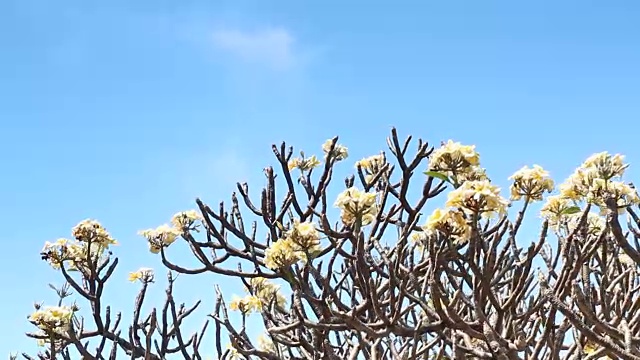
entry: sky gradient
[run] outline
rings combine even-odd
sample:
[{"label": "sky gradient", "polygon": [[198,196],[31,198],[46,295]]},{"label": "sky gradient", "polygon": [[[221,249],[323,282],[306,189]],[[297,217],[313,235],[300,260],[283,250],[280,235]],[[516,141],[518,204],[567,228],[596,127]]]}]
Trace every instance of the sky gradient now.
[{"label": "sky gradient", "polygon": [[[394,5],[361,1],[338,2],[188,1],[113,0],[108,2],[9,0],[0,2],[0,154],[0,242],[4,247],[0,262],[1,304],[0,356],[16,350],[34,352],[35,344],[22,333],[33,329],[26,319],[34,302],[55,300],[46,283],[61,284],[61,277],[38,258],[44,241],[70,236],[70,228],[85,218],[98,218],[121,243],[114,251],[121,261],[105,297],[128,317],[138,286],[126,281],[128,272],[143,266],[161,269],[160,260],[147,252],[145,241],[135,232],[167,222],[173,213],[195,207],[195,196],[213,205],[228,199],[236,181],[248,181],[256,193],[263,184],[262,168],[274,164],[269,145],[285,140],[309,153],[318,153],[322,141],[338,134],[350,150],[352,161],[382,151],[391,126],[435,144],[448,139],[476,144],[491,177],[506,188],[508,176],[522,166],[537,163],[550,170],[556,181],[561,181],[592,152],[605,151],[624,153],[631,164],[628,180],[637,180],[640,174],[640,150],[637,145],[640,111],[640,4],[630,1],[448,2],[402,2]],[[213,285],[226,279],[204,276],[178,280],[178,298],[189,303],[200,297],[213,298]],[[189,260],[176,250],[177,262]],[[153,291],[162,296],[160,284]]]}]

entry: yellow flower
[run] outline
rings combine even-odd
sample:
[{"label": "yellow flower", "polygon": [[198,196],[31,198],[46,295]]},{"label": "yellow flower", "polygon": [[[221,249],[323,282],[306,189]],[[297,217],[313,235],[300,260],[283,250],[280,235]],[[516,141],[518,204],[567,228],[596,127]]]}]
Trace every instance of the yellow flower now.
[{"label": "yellow flower", "polygon": [[308,171],[318,166],[322,163],[315,157],[317,156],[314,155],[308,158],[302,158],[302,157],[291,159],[288,164],[289,171],[297,167],[301,171]]},{"label": "yellow flower", "polygon": [[543,193],[553,191],[554,183],[550,177],[548,172],[538,165],[533,165],[533,169],[525,166],[512,175],[508,180],[513,180],[513,184],[511,186],[511,196],[512,200],[518,200],[526,196],[530,201],[542,200]]},{"label": "yellow flower", "polygon": [[227,345],[228,354],[227,359],[232,360],[237,360],[241,359],[241,354],[230,344]]},{"label": "yellow flower", "polygon": [[449,193],[446,203],[446,207],[460,208],[469,212],[480,214],[484,216],[491,216],[496,213],[500,215],[505,214],[509,203],[506,199],[500,196],[500,188],[493,185],[488,181],[468,181],[464,183],[458,188]]},{"label": "yellow flower", "polygon": [[341,218],[343,222],[348,225],[351,225],[355,223],[357,218],[360,217],[361,221],[361,225],[369,225],[376,217],[378,210],[376,201],[377,195],[376,193],[371,193],[363,192],[354,187],[351,187],[339,194],[334,206],[341,209]]},{"label": "yellow flower", "polygon": [[295,251],[294,246],[289,238],[284,238],[272,243],[270,247],[265,250],[265,255],[264,262],[267,267],[273,270],[290,266],[301,260],[304,254],[298,251]]},{"label": "yellow flower", "polygon": [[428,239],[428,233],[424,231],[414,231],[409,237],[411,241],[417,243],[421,245]]},{"label": "yellow flower", "polygon": [[254,311],[259,312],[261,311],[263,305],[261,300],[257,296],[248,295],[242,298],[241,298],[236,295],[234,295],[231,302],[229,304],[229,308],[233,311],[239,311],[245,314],[248,314]]},{"label": "yellow flower", "polygon": [[258,348],[263,351],[274,352],[276,351],[275,346],[271,339],[263,334],[262,334],[258,336],[257,340],[258,344]]},{"label": "yellow flower", "polygon": [[459,184],[461,184],[467,181],[490,181],[486,174],[486,170],[478,166],[470,166],[463,169],[459,172],[457,172],[454,180]]},{"label": "yellow flower", "polygon": [[65,239],[58,239],[55,243],[46,242],[41,252],[42,258],[48,262],[53,269],[60,269],[63,262],[67,262],[66,270],[77,270],[88,265],[87,261],[97,261],[104,253],[108,246],[106,243],[93,242],[90,244],[76,240],[72,241]]},{"label": "yellow flower", "polygon": [[[587,213],[587,220],[585,225],[587,231],[587,235],[599,236],[606,227],[606,222],[604,218],[595,213]],[[582,218],[582,213],[576,213],[568,216],[567,228],[570,234],[576,229],[580,222],[581,216]]]},{"label": "yellow flower", "polygon": [[471,233],[471,229],[462,211],[458,209],[436,209],[428,219],[424,229],[433,233],[438,232],[448,237],[451,237],[455,243],[465,243],[470,239]]},{"label": "yellow flower", "polygon": [[48,331],[63,332],[67,329],[70,324],[74,312],[73,308],[66,306],[46,306],[37,310],[29,316],[29,321],[42,330]]},{"label": "yellow flower", "polygon": [[[348,156],[348,149],[344,146],[339,144],[335,144],[335,146],[331,154],[335,159],[336,161],[340,161],[346,159]],[[328,139],[323,143],[322,148],[324,153],[326,158],[328,156],[330,151],[331,151],[331,145],[333,141],[332,139]]]},{"label": "yellow flower", "polygon": [[586,197],[586,201],[595,204],[604,209],[606,206],[604,202],[607,198],[613,198],[616,202],[619,208],[619,212],[624,212],[626,207],[640,203],[640,199],[635,189],[623,182],[610,180],[598,179],[594,179],[591,187]]},{"label": "yellow flower", "polygon": [[[602,348],[599,345],[594,343],[590,341],[588,341],[583,347],[583,352],[588,355],[596,353],[596,352]],[[602,359],[612,359],[608,356],[600,356],[597,358]]]},{"label": "yellow flower", "polygon": [[449,175],[456,173],[462,173],[467,168],[479,165],[479,155],[475,150],[475,146],[471,145],[463,145],[460,143],[449,140],[440,147],[441,148],[435,150],[431,155],[429,159],[429,169],[433,171],[440,171],[445,172]]},{"label": "yellow flower", "polygon": [[640,199],[636,191],[630,186],[622,182],[612,179],[621,177],[624,173],[628,165],[623,162],[624,158],[621,154],[611,155],[605,151],[591,156],[560,186],[560,194],[563,196],[572,200],[579,201],[585,200],[590,203],[594,204],[604,210],[607,208],[605,202],[609,198],[614,198],[620,209],[622,212],[624,207],[640,203]]},{"label": "yellow flower", "polygon": [[557,195],[547,197],[546,202],[541,209],[540,213],[542,217],[548,220],[550,225],[555,226],[559,224],[561,220],[565,216],[565,211],[571,207],[572,207],[571,201],[569,198]]},{"label": "yellow flower", "polygon": [[177,237],[181,235],[182,231],[166,224],[160,226],[155,229],[151,229],[143,230],[139,232],[140,235],[146,238],[149,244],[149,249],[152,253],[157,254],[162,247],[167,247],[173,243],[177,238]]},{"label": "yellow flower", "polygon": [[172,225],[177,229],[185,229],[190,227],[195,222],[202,219],[201,215],[195,210],[190,210],[186,211],[180,212],[174,215],[171,220]]},{"label": "yellow flower", "polygon": [[378,155],[374,155],[363,159],[356,162],[356,169],[359,165],[363,171],[365,171],[370,174],[376,174],[380,169],[382,167],[386,164],[386,160],[383,153]]},{"label": "yellow flower", "polygon": [[293,247],[294,251],[313,252],[319,249],[320,234],[316,228],[315,223],[311,222],[303,222],[301,223],[295,219],[293,229],[289,231],[284,236],[289,239]]},{"label": "yellow flower", "polygon": [[81,242],[89,242],[102,245],[106,247],[113,244],[117,244],[117,241],[111,237],[111,236],[106,230],[98,221],[90,219],[86,219],[75,226],[72,230],[72,234],[75,239]]},{"label": "yellow flower", "polygon": [[608,180],[614,177],[621,177],[629,165],[624,163],[624,156],[620,154],[612,155],[605,151],[591,155],[582,165],[581,167],[586,169],[589,168],[594,169],[597,174],[597,176],[603,179]]},{"label": "yellow flower", "polygon": [[129,275],[128,280],[131,282],[140,281],[144,283],[153,282],[154,278],[154,273],[153,269],[149,268],[141,268],[134,272],[130,272]]},{"label": "yellow flower", "polygon": [[560,195],[565,198],[570,199],[575,201],[579,201],[583,199],[588,193],[589,189],[589,184],[590,180],[588,179],[589,173],[582,169],[578,169],[559,186]]},{"label": "yellow flower", "polygon": [[282,307],[286,304],[286,300],[280,291],[280,287],[277,285],[270,282],[267,279],[260,277],[249,279],[250,289],[244,289],[248,292],[252,292],[254,296],[258,297],[266,306],[269,306],[274,299],[276,306]]}]

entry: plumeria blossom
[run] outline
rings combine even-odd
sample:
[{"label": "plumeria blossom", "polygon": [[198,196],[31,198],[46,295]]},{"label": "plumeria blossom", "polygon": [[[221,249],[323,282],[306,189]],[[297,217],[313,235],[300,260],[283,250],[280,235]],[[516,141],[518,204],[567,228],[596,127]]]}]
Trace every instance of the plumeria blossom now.
[{"label": "plumeria blossom", "polygon": [[60,269],[63,263],[67,264],[66,270],[79,270],[86,269],[90,262],[92,263],[97,262],[104,258],[107,251],[111,245],[117,245],[117,242],[101,224],[95,220],[88,219],[82,221],[72,229],[73,240],[61,238],[53,242],[45,242],[43,249],[41,251],[42,259],[46,261],[55,269]]},{"label": "plumeria blossom", "polygon": [[137,270],[137,271],[129,273],[128,281],[132,282],[139,281],[143,283],[149,283],[154,281],[154,273],[153,269],[149,268],[141,268]]},{"label": "plumeria blossom", "polygon": [[294,158],[289,161],[288,165],[289,171],[296,168],[303,172],[309,171],[321,165],[321,162],[317,159],[315,155],[307,158],[303,157],[298,157]]},{"label": "plumeria blossom", "polygon": [[548,193],[554,190],[554,182],[550,177],[548,172],[538,165],[533,165],[532,168],[525,166],[508,178],[513,181],[511,188],[511,200],[518,200],[524,197],[531,201],[538,201],[542,200],[543,195],[546,191]]},{"label": "plumeria blossom", "polygon": [[263,305],[261,299],[255,296],[251,295],[247,295],[241,298],[237,296],[234,296],[229,304],[229,308],[233,311],[239,311],[244,314],[248,314],[252,312],[260,312]]},{"label": "plumeria blossom", "polygon": [[264,260],[265,266],[273,270],[288,267],[304,259],[303,258],[304,254],[299,252],[295,251],[290,241],[284,239],[280,239],[272,244],[265,251],[265,256]]},{"label": "plumeria blossom", "polygon": [[280,286],[275,284],[264,278],[260,277],[256,277],[249,280],[249,284],[250,288],[245,288],[245,292],[252,294],[257,297],[262,301],[263,305],[268,306],[274,301],[276,306],[284,307],[286,304],[286,300],[282,294],[280,290]]},{"label": "plumeria blossom", "polygon": [[629,165],[624,163],[624,156],[620,154],[612,155],[605,151],[591,155],[582,165],[581,168],[595,172],[596,177],[607,180],[614,178],[622,177]]},{"label": "plumeria blossom", "polygon": [[74,242],[67,239],[61,238],[54,242],[45,242],[44,246],[41,252],[43,259],[47,261],[55,270],[60,269],[65,260],[69,262],[67,268],[71,270],[78,270],[78,266],[82,264],[89,257],[93,258],[96,254],[87,254],[86,245],[78,242]]},{"label": "plumeria blossom", "polygon": [[[605,219],[601,216],[592,212],[587,213],[586,225],[585,223],[587,235],[591,235],[596,236],[600,235],[606,228],[606,223]],[[578,213],[572,214],[567,217],[567,228],[569,233],[572,233],[578,226],[582,217],[582,212]]]},{"label": "plumeria blossom", "polygon": [[323,143],[322,148],[326,158],[330,155],[335,158],[336,161],[340,161],[345,160],[348,156],[348,149],[344,146],[336,143],[333,150],[331,150],[331,146],[334,140],[328,139]]},{"label": "plumeria blossom", "polygon": [[466,181],[458,188],[449,193],[446,203],[446,207],[458,208],[462,209],[466,212],[478,214],[487,217],[495,214],[504,215],[510,203],[500,195],[500,188],[491,184],[488,180],[484,181]]},{"label": "plumeria blossom", "polygon": [[624,208],[633,205],[640,204],[640,198],[634,188],[620,180],[628,166],[623,162],[624,158],[621,154],[612,155],[607,152],[602,152],[590,156],[564,183],[560,185],[560,194],[564,197],[576,201],[585,201],[593,204],[601,208],[601,210],[606,211],[606,200],[612,198],[617,204],[620,211],[624,211]]},{"label": "plumeria blossom", "polygon": [[171,224],[177,229],[190,229],[197,221],[201,221],[202,217],[198,211],[194,210],[185,211],[179,212],[174,215],[171,220]]},{"label": "plumeria blossom", "polygon": [[65,334],[71,323],[75,310],[73,307],[65,306],[46,306],[44,307],[38,307],[35,312],[29,316],[29,321],[40,329],[46,333],[52,333]]},{"label": "plumeria blossom", "polygon": [[167,224],[164,224],[154,229],[149,229],[140,231],[139,234],[147,239],[149,246],[149,251],[155,254],[159,253],[161,248],[170,246],[183,232]]},{"label": "plumeria blossom", "polygon": [[573,208],[572,201],[568,198],[558,195],[548,196],[545,203],[541,209],[541,217],[548,220],[551,226],[556,226],[560,224],[562,220],[568,215],[566,213],[572,206]]},{"label": "plumeria blossom", "polygon": [[257,339],[258,347],[260,350],[274,353],[276,350],[275,345],[268,335],[260,334]]},{"label": "plumeria blossom", "polygon": [[363,159],[356,162],[356,168],[360,167],[364,173],[366,183],[370,183],[373,179],[378,173],[386,164],[386,159],[384,153],[379,154],[371,156]]},{"label": "plumeria blossom", "polygon": [[459,209],[436,209],[428,219],[424,227],[423,228],[430,233],[439,233],[451,238],[456,243],[465,243],[469,241],[471,234],[471,228],[468,224],[467,220],[463,211]]},{"label": "plumeria blossom", "polygon": [[474,145],[463,145],[459,142],[455,142],[449,139],[446,143],[443,143],[441,147],[433,151],[429,159],[429,170],[442,173],[452,179],[458,185],[466,181],[487,180],[485,170],[479,167],[480,163],[480,156],[476,151]]},{"label": "plumeria blossom", "polygon": [[314,253],[320,249],[320,234],[316,228],[315,224],[311,222],[300,222],[295,220],[292,229],[286,232],[283,238],[273,243],[266,249],[264,262],[267,267],[273,270],[290,266],[300,261],[306,263],[308,259],[308,254]]},{"label": "plumeria blossom", "polygon": [[309,253],[319,250],[320,240],[320,233],[317,229],[316,224],[312,222],[300,222],[296,219],[294,222],[293,228],[285,234],[285,238],[289,240],[297,251]]},{"label": "plumeria blossom", "polygon": [[91,243],[95,243],[104,246],[105,248],[110,245],[117,244],[117,241],[111,237],[109,233],[98,221],[90,219],[86,219],[75,226],[72,230],[72,234],[75,239],[81,242]]},{"label": "plumeria blossom", "polygon": [[352,187],[340,193],[335,203],[335,207],[341,209],[341,218],[344,224],[349,225],[355,224],[356,220],[359,218],[362,226],[370,224],[374,220],[378,213],[377,200],[377,194],[375,193],[364,192],[354,187]]}]

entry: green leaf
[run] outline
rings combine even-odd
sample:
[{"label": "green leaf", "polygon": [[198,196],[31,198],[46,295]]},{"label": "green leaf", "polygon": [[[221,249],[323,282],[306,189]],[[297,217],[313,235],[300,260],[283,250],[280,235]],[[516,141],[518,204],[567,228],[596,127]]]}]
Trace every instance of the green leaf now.
[{"label": "green leaf", "polygon": [[445,181],[451,183],[451,182],[447,175],[444,174],[439,172],[433,171],[428,171],[424,172],[425,175]]},{"label": "green leaf", "polygon": [[580,207],[576,206],[573,206],[563,210],[560,214],[567,215],[575,214],[581,211]]}]

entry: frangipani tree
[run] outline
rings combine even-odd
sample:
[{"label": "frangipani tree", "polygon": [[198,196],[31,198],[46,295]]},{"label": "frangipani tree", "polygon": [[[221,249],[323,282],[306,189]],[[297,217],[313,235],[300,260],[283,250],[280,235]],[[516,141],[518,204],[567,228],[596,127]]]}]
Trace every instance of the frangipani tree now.
[{"label": "frangipani tree", "polygon": [[[101,300],[118,261],[109,250],[115,241],[98,221],[84,220],[73,229],[73,239],[46,243],[42,256],[67,282],[58,292],[62,301],[54,306],[38,306],[28,320],[38,329],[31,334],[44,348],[37,358],[112,359],[119,357],[153,359],[179,358],[310,359],[532,359],[583,358],[640,359],[640,279],[638,274],[640,221],[634,210],[640,200],[633,186],[621,180],[627,166],[621,156],[603,152],[591,156],[557,189],[548,172],[536,165],[520,169],[512,176],[509,200],[488,177],[475,147],[449,141],[436,148],[418,139],[416,152],[409,154],[410,138],[401,142],[394,128],[387,142],[389,151],[356,162],[355,175],[347,178],[337,198],[331,197],[335,169],[348,161],[348,150],[334,138],[322,145],[323,156],[294,157],[292,148],[272,146],[278,166],[265,168],[266,186],[257,197],[250,194],[248,184],[240,184],[229,205],[214,209],[197,198],[197,209],[176,214],[169,224],[140,232],[170,273],[165,302],[145,315],[140,310],[155,273],[144,267],[129,277],[142,283],[133,318],[125,320]],[[218,288],[215,306],[209,316],[212,324],[191,335],[184,332],[183,321],[197,308],[176,304],[172,291],[176,273],[194,276],[209,272],[244,283],[245,295],[225,294]],[[543,201],[537,241],[524,245],[518,236],[530,203]],[[170,261],[171,247],[187,245],[200,265],[192,269]],[[91,309],[91,316],[80,317],[77,304],[66,302],[70,290]],[[202,353],[204,334],[211,332],[215,353]],[[247,327],[263,325],[265,335],[253,337]],[[277,197],[277,179],[286,191]],[[237,312],[242,320],[234,322],[229,312]],[[628,220],[624,228],[619,219],[625,213]]]}]

